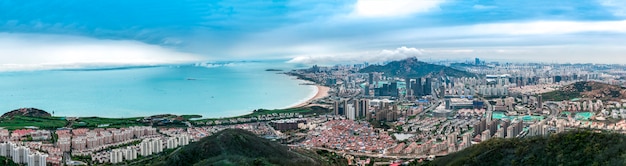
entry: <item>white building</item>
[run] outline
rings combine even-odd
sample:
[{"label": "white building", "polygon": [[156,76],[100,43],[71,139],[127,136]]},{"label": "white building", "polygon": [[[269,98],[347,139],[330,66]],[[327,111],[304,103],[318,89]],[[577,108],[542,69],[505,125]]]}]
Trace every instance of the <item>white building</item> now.
[{"label": "white building", "polygon": [[123,153],[122,151],[118,149],[115,149],[110,152],[110,162],[114,164],[119,163],[124,161],[123,158]]},{"label": "white building", "polygon": [[137,150],[130,147],[125,148],[127,149],[123,149],[124,157],[125,160],[132,160],[137,159]]},{"label": "white building", "polygon": [[179,144],[180,146],[184,146],[189,144],[190,142],[191,137],[187,135],[183,135],[179,137],[178,136]]},{"label": "white building", "polygon": [[348,104],[346,111],[346,117],[351,120],[355,120],[356,118],[356,110],[353,104]]},{"label": "white building", "polygon": [[37,152],[34,154],[28,155],[28,160],[27,165],[30,166],[46,166],[46,160],[48,156],[47,154],[44,154]]},{"label": "white building", "polygon": [[146,156],[162,152],[164,148],[163,147],[163,141],[159,139],[147,139],[140,143],[140,152],[142,156]]},{"label": "white building", "polygon": [[167,144],[166,148],[170,149],[175,148],[179,146],[179,140],[175,137],[170,137],[169,139],[168,137]]}]

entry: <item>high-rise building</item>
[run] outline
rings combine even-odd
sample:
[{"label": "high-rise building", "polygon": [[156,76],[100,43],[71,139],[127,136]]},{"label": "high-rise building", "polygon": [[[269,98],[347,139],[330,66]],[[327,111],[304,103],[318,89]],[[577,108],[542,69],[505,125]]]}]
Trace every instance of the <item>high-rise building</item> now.
[{"label": "high-rise building", "polygon": [[457,139],[458,133],[454,132],[456,133],[452,133],[448,134],[447,141],[447,143],[451,145],[455,145],[457,143]]},{"label": "high-rise building", "polygon": [[370,93],[370,84],[365,84],[364,87],[364,91],[363,95],[368,97],[371,96]]},{"label": "high-rise building", "polygon": [[346,117],[351,120],[355,120],[356,118],[356,114],[355,105],[353,104],[348,104],[346,111]]},{"label": "high-rise building", "polygon": [[[360,108],[359,113],[359,117],[367,117],[367,115],[369,112],[369,100],[365,99],[361,99],[360,101],[360,105],[362,105],[358,108]],[[366,119],[369,120],[369,119],[370,118]]]},{"label": "high-rise building", "polygon": [[5,143],[0,143],[0,156],[9,156],[11,155],[11,151],[13,147],[14,146],[16,146],[13,143],[9,142]]},{"label": "high-rise building", "polygon": [[462,142],[464,145],[463,149],[467,148],[467,147],[471,146],[471,137],[472,139],[471,133],[465,133],[463,136],[463,142]]},{"label": "high-rise building", "polygon": [[116,164],[117,163],[123,162],[123,153],[118,149],[113,149],[109,154],[110,163]]},{"label": "high-rise building", "polygon": [[37,152],[36,153],[28,155],[28,159],[27,164],[29,166],[46,166],[46,160],[48,156],[47,154],[44,154]]},{"label": "high-rise building", "polygon": [[506,128],[506,136],[504,137],[509,138],[513,138],[517,136],[515,133],[515,126],[510,126]]},{"label": "high-rise building", "polygon": [[341,109],[339,114],[341,115],[345,115],[347,114],[348,104],[348,100],[346,100],[348,99],[344,100],[342,106],[343,104],[343,109]]},{"label": "high-rise building", "polygon": [[507,133],[508,129],[509,125],[510,127],[510,121],[507,119],[503,119],[501,123],[501,127],[499,128],[503,129],[503,137],[501,138],[509,138],[507,137],[508,131]]},{"label": "high-rise building", "polygon": [[406,99],[408,99],[412,98],[413,94],[411,86],[411,82],[409,77],[405,77],[405,95]]},{"label": "high-rise building", "polygon": [[423,85],[423,94],[426,95],[432,95],[432,78],[428,77],[424,79],[426,80],[425,81]]},{"label": "high-rise building", "polygon": [[498,126],[498,121],[497,119],[492,121],[491,121],[488,126],[488,128],[490,131],[490,135],[493,136],[494,136],[498,129],[497,126],[498,128],[497,124]]},{"label": "high-rise building", "polygon": [[481,132],[487,130],[487,126],[486,119],[485,118],[481,119],[481,121],[479,122],[480,126],[479,125]]},{"label": "high-rise building", "polygon": [[541,109],[542,107],[543,109],[542,105],[543,107],[542,95],[538,95],[537,98],[538,104],[537,108]]},{"label": "high-rise building", "polygon": [[388,88],[390,96],[395,97],[399,97],[398,84],[396,81],[392,81],[390,84],[389,89]]},{"label": "high-rise building", "polygon": [[334,103],[333,112],[334,110],[334,115],[339,115],[339,103],[340,102],[336,101]]},{"label": "high-rise building", "polygon": [[426,95],[425,94],[424,91],[425,88],[422,83],[422,79],[420,78],[416,78],[414,82],[412,83],[411,87],[413,92],[413,96],[417,97]]},{"label": "high-rise building", "polygon": [[497,132],[495,133],[494,137],[501,138],[505,138],[505,134],[504,134],[505,132],[503,128],[499,128]]},{"label": "high-rise building", "polygon": [[376,112],[376,120],[379,121],[385,121],[387,117],[388,112],[386,108],[384,109],[378,109]]},{"label": "high-rise building", "polygon": [[361,116],[361,112],[360,105],[361,107],[360,100],[358,99],[353,99],[353,105],[355,112],[355,119]]},{"label": "high-rise building", "polygon": [[491,134],[490,130],[486,130],[482,132],[481,135],[481,141],[486,141],[490,139],[491,137],[490,132]]},{"label": "high-rise building", "polygon": [[444,98],[446,93],[446,87],[444,86],[442,86],[439,88],[440,92],[439,97],[442,98]]},{"label": "high-rise building", "polygon": [[26,147],[19,146],[15,146],[11,151],[11,155],[12,159],[15,163],[24,164],[26,164],[28,161],[28,157],[30,154],[30,149]]}]

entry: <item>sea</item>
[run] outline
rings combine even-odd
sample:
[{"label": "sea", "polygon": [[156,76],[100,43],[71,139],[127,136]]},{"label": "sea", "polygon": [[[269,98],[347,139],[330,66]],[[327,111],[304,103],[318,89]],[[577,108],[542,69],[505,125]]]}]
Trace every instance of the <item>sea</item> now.
[{"label": "sea", "polygon": [[[6,112],[19,108],[32,107],[42,109],[56,116],[65,117],[90,117],[94,116],[115,118],[148,116],[159,114],[194,115],[201,115],[205,118],[214,118],[229,117],[247,114],[256,109],[278,109],[291,107],[312,98],[317,92],[317,88],[311,85],[303,85],[304,81],[280,73],[307,66],[286,63],[282,61],[238,61],[234,62],[200,63],[194,64],[132,67],[86,68],[27,71],[0,72],[0,112]],[[266,69],[279,69],[284,71],[266,71]]]}]

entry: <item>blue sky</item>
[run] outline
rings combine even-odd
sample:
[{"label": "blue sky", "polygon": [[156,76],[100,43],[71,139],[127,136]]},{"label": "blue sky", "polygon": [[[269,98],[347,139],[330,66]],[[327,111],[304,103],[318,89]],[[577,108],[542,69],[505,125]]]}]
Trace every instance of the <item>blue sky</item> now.
[{"label": "blue sky", "polygon": [[174,0],[154,1],[100,0],[93,1],[71,0],[34,0],[30,1],[6,0],[0,2],[0,49],[7,50],[0,54],[0,61],[3,65],[17,68],[21,66],[99,64],[145,64],[201,61],[284,58],[299,63],[330,63],[390,60],[412,56],[428,59],[469,59],[475,57],[496,60],[565,62],[626,63],[626,2],[618,0],[412,0],[305,0],[294,1],[274,0]]}]

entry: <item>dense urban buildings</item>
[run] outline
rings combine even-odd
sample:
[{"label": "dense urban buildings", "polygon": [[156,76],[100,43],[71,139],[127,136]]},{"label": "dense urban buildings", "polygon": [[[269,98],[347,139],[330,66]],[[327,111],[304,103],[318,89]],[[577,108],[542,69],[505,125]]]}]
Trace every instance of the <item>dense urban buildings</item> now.
[{"label": "dense urban buildings", "polygon": [[[462,68],[480,75],[475,77],[453,77],[442,73],[411,77],[394,77],[382,72],[358,72],[369,65],[339,65],[330,67],[316,66],[310,69],[296,70],[287,73],[331,88],[329,96],[315,101],[311,104],[329,111],[325,114],[275,113],[242,118],[217,119],[209,121],[192,121],[185,127],[157,127],[137,126],[118,128],[99,127],[95,128],[61,128],[54,130],[30,128],[12,130],[0,129],[0,156],[8,157],[17,163],[28,165],[58,165],[75,162],[68,156],[85,156],[95,163],[106,163],[117,164],[135,161],[139,158],[158,155],[188,144],[227,128],[237,128],[249,130],[262,137],[309,149],[323,149],[356,156],[400,158],[429,158],[459,151],[488,140],[548,135],[578,128],[626,132],[626,100],[598,97],[556,100],[548,93],[585,82],[591,82],[624,87],[626,73],[613,68],[599,69],[593,65],[541,64],[510,64],[490,63],[476,59],[474,63],[479,65]],[[353,157],[354,162],[365,162]]]}]

